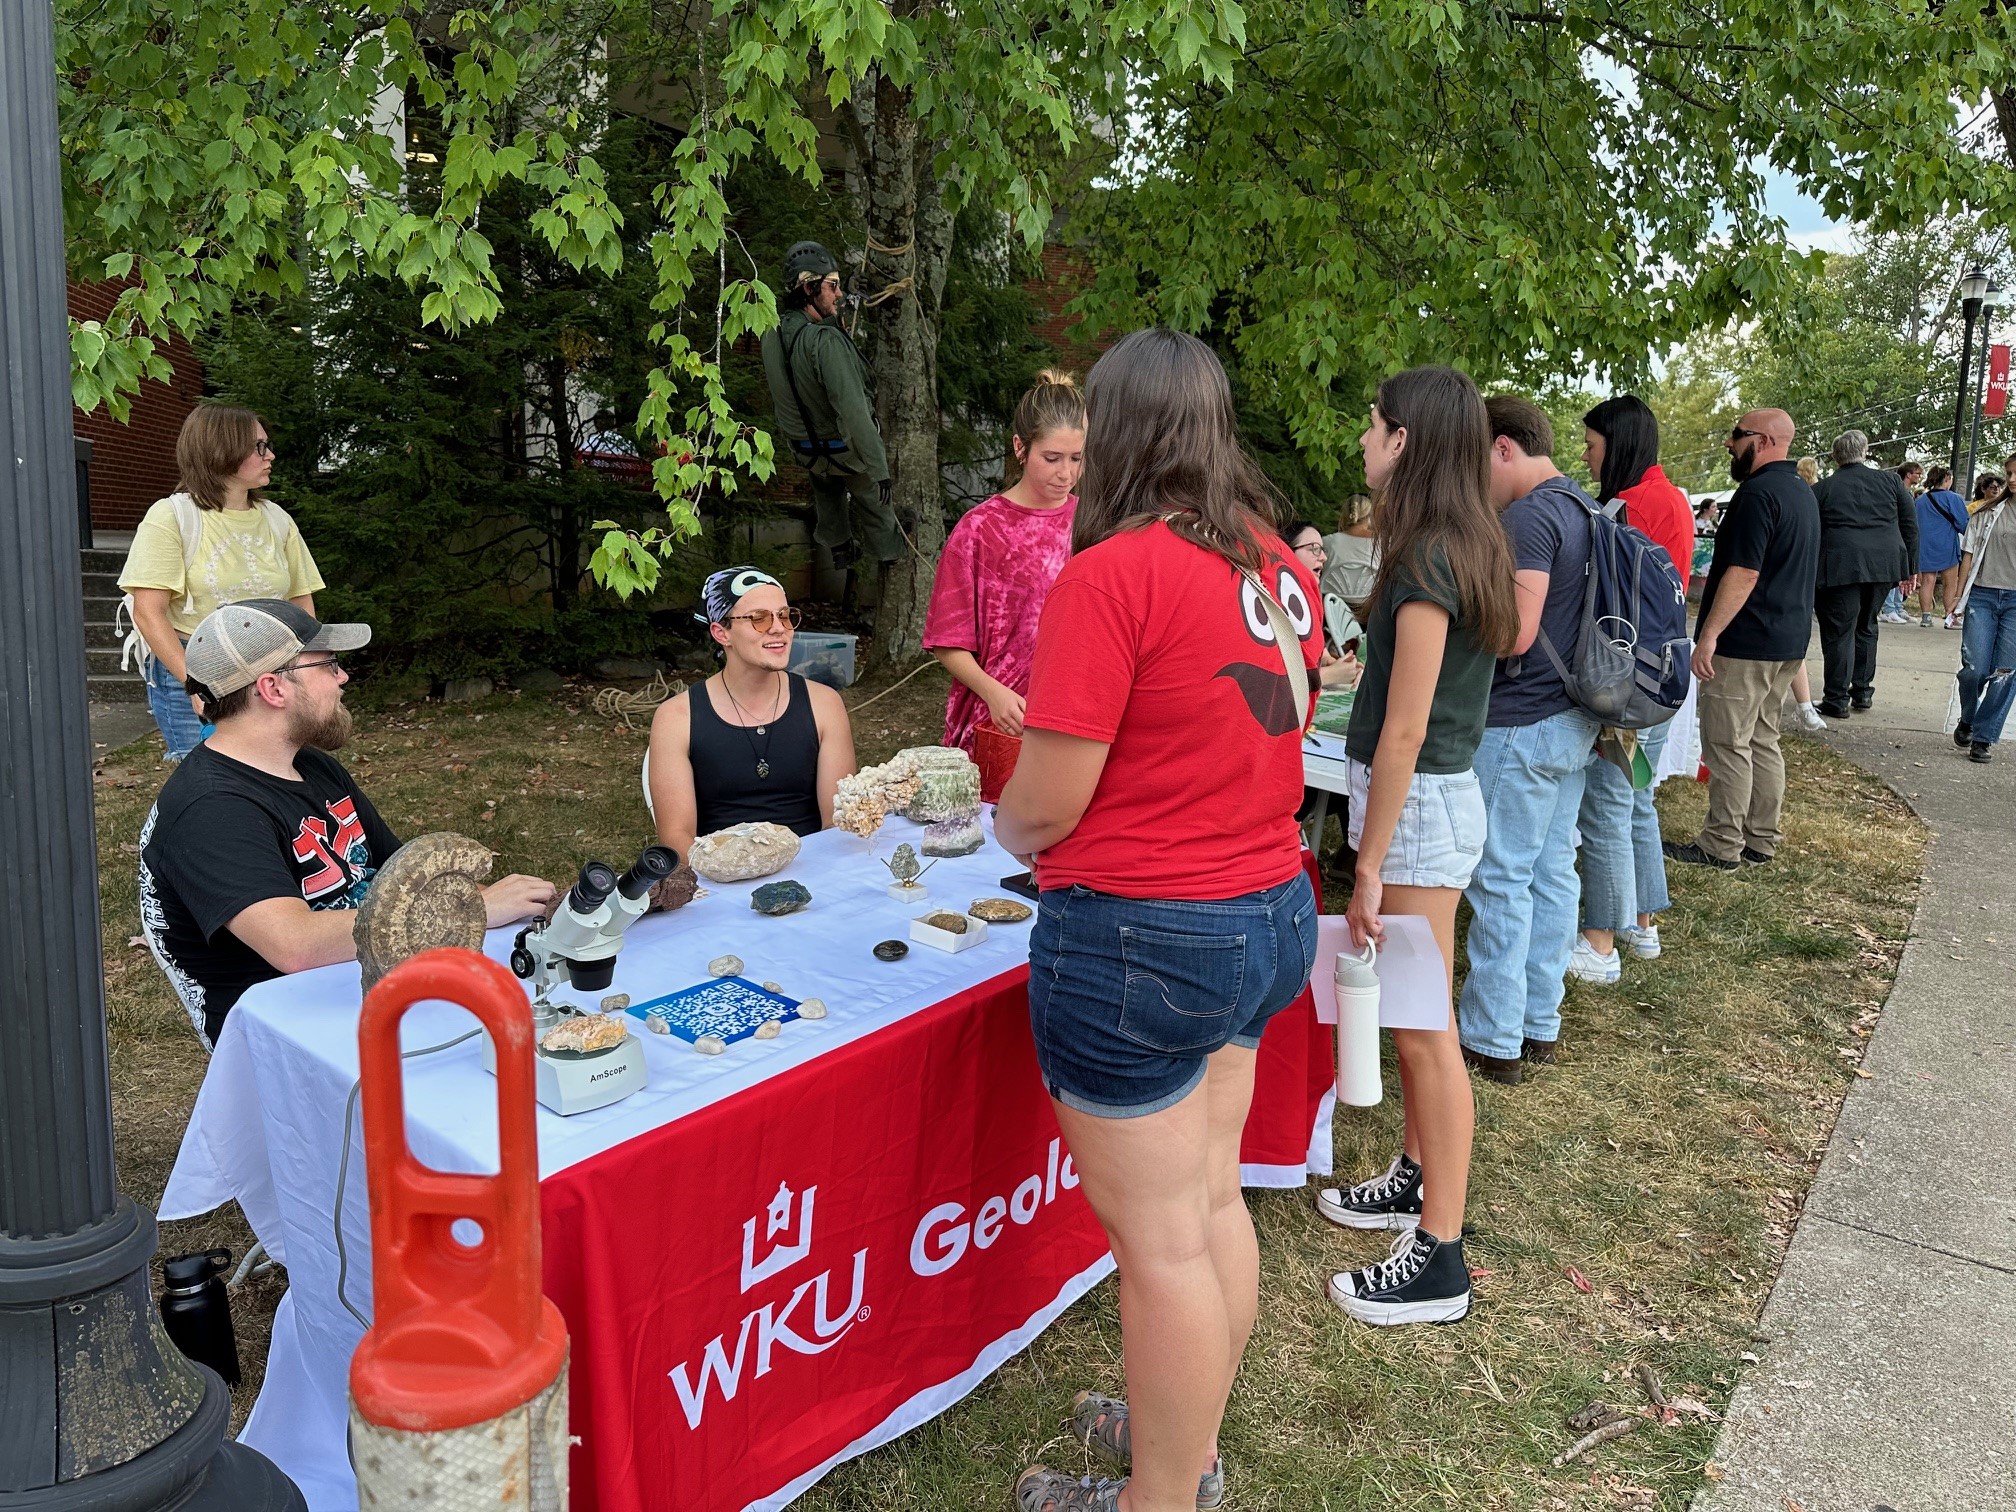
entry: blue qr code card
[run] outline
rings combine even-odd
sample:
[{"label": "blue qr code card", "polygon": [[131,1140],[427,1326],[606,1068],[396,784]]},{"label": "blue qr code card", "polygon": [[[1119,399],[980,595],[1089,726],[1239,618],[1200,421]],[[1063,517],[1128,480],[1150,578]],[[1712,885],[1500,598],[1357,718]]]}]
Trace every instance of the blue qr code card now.
[{"label": "blue qr code card", "polygon": [[797,1018],[797,1001],[766,990],[737,976],[712,980],[630,1007],[627,1012],[644,1019],[655,1018],[664,1023],[672,1034],[690,1043],[709,1034],[729,1044],[750,1036],[767,1020],[791,1021]]}]

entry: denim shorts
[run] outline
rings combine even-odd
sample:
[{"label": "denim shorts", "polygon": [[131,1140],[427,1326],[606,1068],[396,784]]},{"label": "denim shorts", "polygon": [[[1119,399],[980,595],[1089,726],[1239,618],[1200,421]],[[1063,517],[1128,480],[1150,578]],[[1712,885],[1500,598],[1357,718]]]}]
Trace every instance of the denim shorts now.
[{"label": "denim shorts", "polygon": [[[1381,867],[1380,880],[1390,886],[1466,889],[1483,852],[1487,828],[1486,810],[1477,774],[1469,770],[1451,774],[1415,773]],[[1352,759],[1348,763],[1350,815],[1347,833],[1351,848],[1358,849],[1363,830],[1370,775],[1369,766]]]},{"label": "denim shorts", "polygon": [[1228,1045],[1256,1048],[1269,1017],[1294,1001],[1307,985],[1315,959],[1317,902],[1306,875],[1299,873],[1287,883],[1231,899],[1209,902],[1131,899],[1076,886],[1043,891],[1031,937],[1029,990],[1033,1034],[1041,1073],[1052,1098],[1089,1115],[1119,1118],[1144,1116],[1174,1106],[1200,1084],[1209,1055]]}]

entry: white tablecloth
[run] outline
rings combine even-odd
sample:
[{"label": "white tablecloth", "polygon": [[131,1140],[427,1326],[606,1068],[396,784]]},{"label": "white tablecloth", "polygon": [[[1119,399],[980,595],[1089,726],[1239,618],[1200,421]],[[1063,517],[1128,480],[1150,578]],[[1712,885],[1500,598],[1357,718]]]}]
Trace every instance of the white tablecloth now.
[{"label": "white tablecloth", "polygon": [[[266,1248],[288,1268],[290,1285],[276,1315],[265,1383],[242,1437],[295,1478],[315,1512],[350,1512],[356,1493],[344,1456],[347,1364],[363,1330],[337,1301],[338,1254],[333,1222],[347,1098],[358,1074],[357,1021],[361,998],[358,967],[346,963],[264,983],[243,995],[226,1022],[160,1207],[162,1219],[194,1217],[235,1198]],[[648,1088],[607,1108],[564,1119],[541,1108],[537,1118],[541,1177],[721,1100],[1026,962],[1029,924],[991,925],[988,940],[954,956],[914,942],[905,960],[885,964],[870,953],[877,940],[906,937],[914,907],[889,899],[883,858],[901,841],[920,842],[922,827],[892,818],[871,844],[838,830],[806,837],[799,858],[778,875],[803,881],[814,897],[808,910],[776,919],[755,914],[747,901],[757,883],[719,884],[681,911],[641,919],[626,939],[611,988],[640,1002],[705,980],[708,960],[729,952],[743,958],[750,981],[775,981],[790,998],[821,997],[830,1007],[826,1020],[790,1023],[775,1041],[740,1041],[719,1057],[702,1057],[680,1039],[642,1033],[649,1073]],[[480,1039],[406,1063],[408,1140],[416,1157],[445,1171],[487,1173],[496,1170],[495,1080],[482,1069]],[[1021,868],[991,841],[972,857],[941,859],[923,879],[931,903],[962,909],[977,897],[1004,896],[998,879]],[[361,1133],[354,1125],[343,1207],[348,1300],[370,1314],[369,1222]],[[402,1041],[410,1049],[450,1040],[476,1025],[459,1007],[419,1004],[403,1020]],[[497,930],[486,940],[486,954],[504,960],[516,930]],[[1327,1116],[1312,1139],[1312,1158],[1328,1173]],[[1300,1184],[1302,1171],[1247,1172],[1268,1185]]]}]

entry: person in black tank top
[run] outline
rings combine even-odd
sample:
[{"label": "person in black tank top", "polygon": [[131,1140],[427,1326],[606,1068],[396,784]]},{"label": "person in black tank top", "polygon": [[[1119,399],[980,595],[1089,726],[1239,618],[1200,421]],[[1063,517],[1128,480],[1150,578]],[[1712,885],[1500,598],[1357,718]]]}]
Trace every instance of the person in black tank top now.
[{"label": "person in black tank top", "polygon": [[659,839],[684,857],[695,838],[745,821],[780,823],[804,836],[829,824],[837,781],[856,769],[850,726],[838,693],[787,671],[798,611],[789,608],[782,586],[771,576],[746,565],[710,575],[702,592],[703,618],[725,656],[722,671],[662,704],[652,724],[647,781]]}]

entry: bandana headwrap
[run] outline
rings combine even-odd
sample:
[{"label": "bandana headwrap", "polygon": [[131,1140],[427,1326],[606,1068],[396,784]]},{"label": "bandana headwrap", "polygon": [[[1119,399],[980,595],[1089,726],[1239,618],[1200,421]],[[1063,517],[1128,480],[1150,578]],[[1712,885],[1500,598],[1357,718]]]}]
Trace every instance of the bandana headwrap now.
[{"label": "bandana headwrap", "polygon": [[702,612],[695,615],[695,619],[703,623],[715,624],[724,622],[740,599],[756,587],[766,585],[782,588],[782,584],[772,576],[752,566],[743,565],[719,570],[706,579],[701,590]]}]

